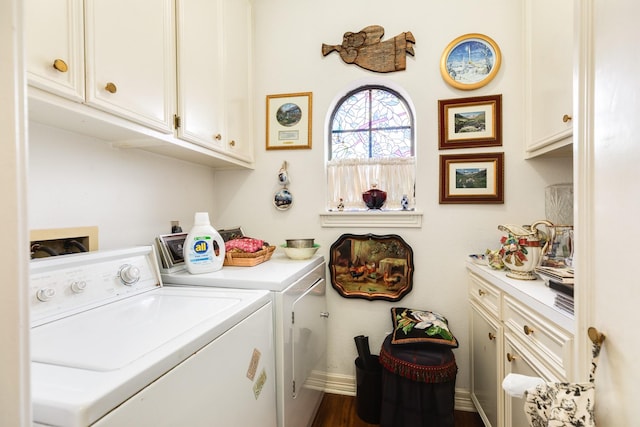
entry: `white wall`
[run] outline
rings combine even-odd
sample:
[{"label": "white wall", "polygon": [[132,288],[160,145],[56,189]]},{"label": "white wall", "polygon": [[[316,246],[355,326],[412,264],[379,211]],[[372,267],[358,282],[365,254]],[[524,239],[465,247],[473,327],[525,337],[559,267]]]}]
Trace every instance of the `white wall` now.
[{"label": "white wall", "polygon": [[[228,201],[216,214],[216,221],[222,226],[242,225],[246,233],[279,244],[292,237],[314,237],[322,245],[321,252],[328,259],[330,245],[344,233],[399,234],[413,247],[415,263],[414,290],[398,303],[341,298],[332,288],[329,292],[329,374],[356,375],[353,363],[356,353],[353,337],[360,334],[369,335],[373,353],[377,353],[384,336],[390,329],[390,307],[399,305],[436,310],[446,315],[461,344],[455,352],[459,367],[457,388],[469,389],[466,284],[464,263],[466,255],[497,247],[500,234],[496,226],[505,223],[525,224],[544,218],[544,186],[572,180],[571,160],[563,159],[524,161],[523,156],[523,52],[520,2],[508,0],[441,2],[407,1],[392,3],[377,0],[325,1],[321,3],[296,0],[262,0],[255,2],[256,39],[255,100],[256,170],[217,173],[216,200]],[[425,212],[422,229],[320,228],[318,215],[324,208],[325,119],[332,100],[366,79],[388,80],[400,85],[408,92],[416,107],[418,158],[417,207]],[[505,205],[438,205],[438,154],[438,147],[437,99],[503,94],[504,146],[493,151],[505,151]],[[322,57],[321,43],[339,44],[345,31],[357,31],[373,23],[385,27],[385,39],[410,30],[416,38],[415,57],[408,57],[406,71],[387,74],[376,74],[342,62],[337,53]],[[460,35],[472,32],[483,33],[493,38],[502,50],[503,64],[498,76],[488,86],[471,92],[456,90],[443,83],[438,64],[443,50],[449,42]],[[313,91],[313,129],[312,150],[265,151],[265,95]],[[275,175],[284,160],[288,161],[293,205],[288,211],[278,211],[272,206],[273,195],[279,188]]]},{"label": "white wall", "polygon": [[198,210],[208,211],[214,218],[220,207],[214,202],[214,173],[212,169],[138,150],[113,148],[104,141],[36,123],[30,123],[29,132],[30,147],[29,160],[29,225],[31,229],[40,229],[87,226],[99,226],[100,249],[109,249],[151,243],[156,235],[170,233],[172,220],[179,220],[186,232],[192,225],[194,212]]}]

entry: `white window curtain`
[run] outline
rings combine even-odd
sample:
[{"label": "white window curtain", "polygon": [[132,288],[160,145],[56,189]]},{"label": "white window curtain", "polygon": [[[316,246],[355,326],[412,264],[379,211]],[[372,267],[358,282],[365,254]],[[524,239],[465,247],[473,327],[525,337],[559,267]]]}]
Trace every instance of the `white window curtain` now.
[{"label": "white window curtain", "polygon": [[352,210],[368,210],[362,198],[362,193],[370,189],[375,185],[377,189],[387,191],[387,201],[382,210],[402,210],[401,201],[404,195],[408,198],[409,208],[413,208],[415,203],[414,187],[415,183],[415,157],[409,158],[380,158],[358,159],[342,159],[330,160],[327,165],[328,183],[328,210],[333,211],[338,210],[338,206],[342,203],[345,211]]}]

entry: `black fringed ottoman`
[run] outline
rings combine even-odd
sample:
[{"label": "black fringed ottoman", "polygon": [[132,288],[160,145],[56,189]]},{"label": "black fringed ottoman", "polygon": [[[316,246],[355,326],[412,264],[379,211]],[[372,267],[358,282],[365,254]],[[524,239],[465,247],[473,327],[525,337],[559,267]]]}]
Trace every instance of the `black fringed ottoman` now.
[{"label": "black fringed ottoman", "polygon": [[429,347],[410,345],[392,345],[390,335],[384,340],[380,353],[379,360],[382,366],[382,397],[380,423],[380,427],[454,427],[454,402],[457,367],[454,355],[450,348],[433,346]]}]

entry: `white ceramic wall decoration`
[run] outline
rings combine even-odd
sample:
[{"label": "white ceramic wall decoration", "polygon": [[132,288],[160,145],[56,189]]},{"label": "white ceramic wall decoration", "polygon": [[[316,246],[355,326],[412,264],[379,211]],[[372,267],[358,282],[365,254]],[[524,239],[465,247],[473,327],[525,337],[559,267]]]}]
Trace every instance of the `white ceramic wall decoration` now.
[{"label": "white ceramic wall decoration", "polygon": [[287,169],[287,163],[285,160],[278,172],[277,179],[279,184],[283,186],[282,190],[277,191],[274,197],[274,206],[279,210],[286,210],[290,208],[293,200],[292,194],[287,187],[290,183],[290,181]]}]

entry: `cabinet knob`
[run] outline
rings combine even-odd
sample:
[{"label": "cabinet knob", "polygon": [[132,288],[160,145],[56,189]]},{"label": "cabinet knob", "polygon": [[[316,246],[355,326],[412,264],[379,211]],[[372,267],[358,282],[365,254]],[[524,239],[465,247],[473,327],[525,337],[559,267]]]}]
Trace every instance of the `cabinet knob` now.
[{"label": "cabinet knob", "polygon": [[534,330],[526,325],[525,324],[523,328],[525,335],[529,335],[533,333],[534,331]]},{"label": "cabinet knob", "polygon": [[516,358],[517,360],[517,356],[510,354],[512,353],[507,353],[506,356],[508,362],[513,362]]},{"label": "cabinet knob", "polygon": [[488,336],[489,340],[491,341],[496,339],[496,338],[495,334],[494,334],[490,332],[489,331]]},{"label": "cabinet knob", "polygon": [[215,136],[214,134],[214,139],[218,141],[220,141],[222,139],[222,135],[220,134],[216,134]]},{"label": "cabinet knob", "polygon": [[106,90],[111,93],[115,93],[117,92],[117,88],[115,84],[109,81],[105,87],[105,91]]},{"label": "cabinet knob", "polygon": [[231,147],[235,147],[236,142],[234,141],[236,140],[231,140],[229,143],[229,144]]},{"label": "cabinet knob", "polygon": [[64,73],[68,71],[68,67],[66,63],[66,62],[61,59],[55,59],[53,65],[53,66],[57,71],[62,72]]},{"label": "cabinet knob", "polygon": [[329,312],[321,312],[320,315],[320,317],[324,318],[328,318],[329,316]]},{"label": "cabinet knob", "polygon": [[486,294],[486,291],[485,291],[481,289],[479,289],[478,292],[479,296],[482,296]]},{"label": "cabinet knob", "polygon": [[571,119],[572,121],[572,116],[565,114],[562,119],[564,123],[566,123],[570,121]]}]

